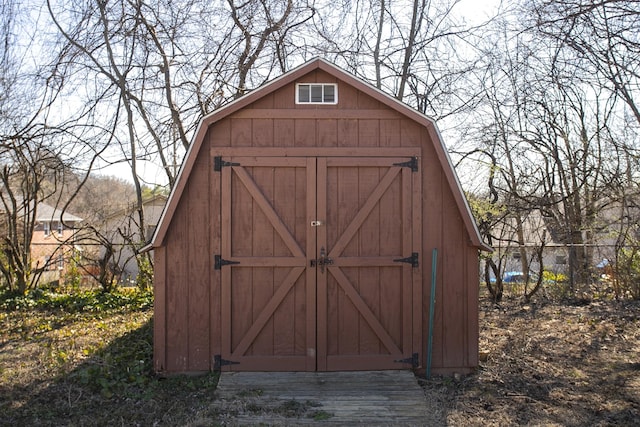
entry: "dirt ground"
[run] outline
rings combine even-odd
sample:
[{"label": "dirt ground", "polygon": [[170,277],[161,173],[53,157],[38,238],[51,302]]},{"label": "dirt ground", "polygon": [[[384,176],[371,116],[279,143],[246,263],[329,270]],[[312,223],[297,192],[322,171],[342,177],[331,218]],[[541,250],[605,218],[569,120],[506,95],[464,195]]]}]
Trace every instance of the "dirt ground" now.
[{"label": "dirt ground", "polygon": [[[481,365],[476,373],[463,377],[442,377],[419,380],[426,393],[428,409],[437,422],[424,425],[481,426],[546,425],[571,426],[640,425],[640,302],[618,301],[542,302],[523,305],[517,300],[507,300],[497,306],[483,298],[481,302],[480,333]],[[218,376],[162,378],[151,375],[151,311],[64,316],[59,314],[27,309],[0,312],[0,426],[30,425],[215,426],[230,417],[221,412],[214,395]],[[293,424],[304,414],[287,414]]]},{"label": "dirt ground", "polygon": [[559,303],[525,304],[512,300],[496,305],[484,299],[481,303],[480,335],[481,365],[477,373],[463,378],[433,378],[429,381],[421,381],[429,401],[437,401],[447,425],[508,426],[516,425],[579,426],[640,425],[640,302],[584,301]]}]

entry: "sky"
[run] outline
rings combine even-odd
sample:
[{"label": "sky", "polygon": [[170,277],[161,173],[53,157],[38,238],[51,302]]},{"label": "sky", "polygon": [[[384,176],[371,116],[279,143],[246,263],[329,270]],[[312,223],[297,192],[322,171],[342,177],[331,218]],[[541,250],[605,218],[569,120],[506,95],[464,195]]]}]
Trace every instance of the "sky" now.
[{"label": "sky", "polygon": [[[468,24],[478,24],[485,21],[495,14],[496,9],[500,6],[501,0],[461,0],[455,7],[454,12],[459,14]],[[166,173],[155,163],[148,161],[139,161],[137,165],[142,182],[150,186],[159,185],[167,185]],[[131,180],[131,168],[129,164],[125,163],[121,163],[114,165],[107,165],[103,163],[97,165],[100,174],[117,176],[124,179]]]}]

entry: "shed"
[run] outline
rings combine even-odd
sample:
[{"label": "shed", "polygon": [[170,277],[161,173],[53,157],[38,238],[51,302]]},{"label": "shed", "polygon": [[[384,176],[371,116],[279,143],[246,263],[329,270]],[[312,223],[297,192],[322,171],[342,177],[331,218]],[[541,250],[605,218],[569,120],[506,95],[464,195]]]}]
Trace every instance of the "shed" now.
[{"label": "shed", "polygon": [[424,368],[426,360],[433,248],[438,249],[433,337],[432,373],[470,372],[478,363],[478,251],[485,248],[437,129],[432,120],[323,59],[314,59],[202,118],[149,248],[154,250],[155,275],[154,366],[157,372],[170,373],[214,370],[299,371],[374,370]]}]

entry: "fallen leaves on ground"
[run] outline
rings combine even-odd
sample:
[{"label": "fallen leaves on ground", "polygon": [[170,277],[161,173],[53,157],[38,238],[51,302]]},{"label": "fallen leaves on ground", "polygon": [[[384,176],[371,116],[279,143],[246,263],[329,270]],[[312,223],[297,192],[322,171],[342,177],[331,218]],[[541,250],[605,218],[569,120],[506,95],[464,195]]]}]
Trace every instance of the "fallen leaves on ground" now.
[{"label": "fallen leaves on ground", "polygon": [[445,408],[447,425],[476,425],[480,426],[535,425],[584,426],[637,425],[640,415],[640,303],[627,301],[586,301],[555,303],[550,302],[526,304],[513,300],[496,305],[484,299],[481,303],[480,324],[480,350],[484,359],[477,373],[459,379],[437,378],[422,382],[428,397],[439,402]]}]

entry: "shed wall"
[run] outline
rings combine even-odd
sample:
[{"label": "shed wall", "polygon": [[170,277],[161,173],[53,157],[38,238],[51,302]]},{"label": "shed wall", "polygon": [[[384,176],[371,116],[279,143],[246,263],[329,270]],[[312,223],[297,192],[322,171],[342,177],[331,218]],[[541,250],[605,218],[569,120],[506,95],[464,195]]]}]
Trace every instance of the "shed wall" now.
[{"label": "shed wall", "polygon": [[438,248],[438,258],[433,363],[433,372],[468,371],[477,365],[478,316],[478,249],[472,246],[461,215],[448,182],[434,147],[435,130],[428,129],[324,71],[316,70],[297,80],[303,82],[339,83],[339,104],[335,106],[295,105],[295,83],[288,84],[209,126],[184,191],[174,214],[162,247],[155,249],[156,285],[155,368],[166,372],[210,370],[213,356],[220,353],[220,273],[213,270],[213,254],[220,252],[220,175],[213,172],[213,158],[217,147],[421,147],[423,249],[421,254],[423,266],[421,337],[415,338],[420,347],[421,366],[425,367],[431,276],[431,253],[434,248]]}]

